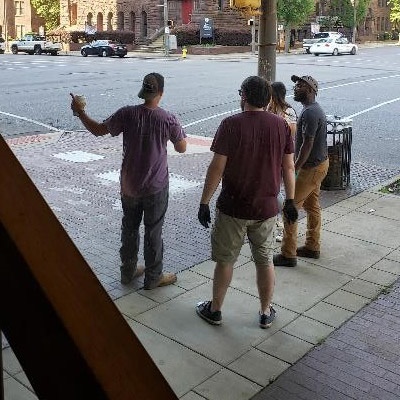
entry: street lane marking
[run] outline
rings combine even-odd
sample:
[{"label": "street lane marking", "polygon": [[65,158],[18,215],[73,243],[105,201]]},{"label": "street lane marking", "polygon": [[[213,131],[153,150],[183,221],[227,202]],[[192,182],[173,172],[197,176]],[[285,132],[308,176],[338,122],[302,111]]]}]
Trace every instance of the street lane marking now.
[{"label": "street lane marking", "polygon": [[42,126],[48,129],[54,131],[61,132],[63,131],[59,129],[54,127],[29,118],[24,117],[17,115],[1,111],[0,110],[0,114],[22,120],[38,125]]},{"label": "street lane marking", "polygon": [[385,105],[393,103],[397,101],[400,101],[400,97],[397,98],[383,102],[371,107],[348,116],[345,118],[353,118],[368,112],[375,109],[379,108]]},{"label": "street lane marking", "polygon": [[[379,80],[386,79],[396,78],[400,77],[400,74],[391,75],[382,77],[366,79],[347,83],[320,88],[319,91],[323,91],[337,88],[360,84],[370,82],[381,81]],[[208,117],[199,119],[182,126],[185,128],[199,124],[203,122],[207,121],[226,115],[235,113],[241,110],[239,108],[212,115]],[[52,131],[61,132],[64,130],[54,127],[31,119],[13,114],[0,111],[0,115],[1,114],[12,117],[45,127]],[[353,114],[355,117],[366,112],[390,103],[397,101],[397,99],[394,99],[387,102],[381,103],[366,110],[367,111],[363,110],[358,113]],[[293,95],[289,95],[286,97],[293,97]]]},{"label": "street lane marking", "polygon": [[[364,83],[378,81],[383,79],[387,79],[400,77],[400,74],[391,75],[383,77],[366,79],[347,83],[320,88],[319,91],[329,90],[332,89]],[[199,119],[183,126],[185,128],[191,126],[196,125],[205,121],[217,118],[223,115],[230,114],[240,111],[240,109],[238,108],[227,112],[215,114],[206,118]],[[370,109],[378,108],[378,106],[386,105],[382,102],[381,105],[378,105],[371,108]],[[286,97],[293,97],[293,95],[289,95]],[[354,114],[355,117],[359,114]],[[365,112],[360,111],[361,114]],[[392,100],[388,102],[393,102]]]}]

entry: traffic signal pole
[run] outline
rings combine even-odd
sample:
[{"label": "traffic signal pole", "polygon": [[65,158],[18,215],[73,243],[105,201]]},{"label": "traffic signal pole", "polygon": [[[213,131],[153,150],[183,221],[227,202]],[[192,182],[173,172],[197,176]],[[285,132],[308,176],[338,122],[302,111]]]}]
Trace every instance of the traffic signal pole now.
[{"label": "traffic signal pole", "polygon": [[277,31],[277,0],[261,0],[261,10],[259,30],[258,59],[258,76],[265,78],[270,82],[275,81],[276,75],[276,53]]}]

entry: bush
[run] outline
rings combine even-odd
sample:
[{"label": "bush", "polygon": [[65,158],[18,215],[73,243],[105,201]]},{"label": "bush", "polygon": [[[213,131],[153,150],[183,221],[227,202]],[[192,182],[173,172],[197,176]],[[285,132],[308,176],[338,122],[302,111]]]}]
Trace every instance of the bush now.
[{"label": "bush", "polygon": [[[201,43],[205,45],[213,45],[211,44],[226,46],[245,46],[251,44],[251,32],[245,28],[240,29],[214,28],[214,40],[202,38]],[[171,33],[177,36],[177,45],[181,46],[200,45],[200,31],[198,27],[193,25],[185,25],[175,28]]]},{"label": "bush", "polygon": [[399,32],[397,31],[392,31],[391,34],[391,39],[394,40],[399,40]]},{"label": "bush", "polygon": [[384,39],[384,33],[378,33],[377,36],[377,40],[379,41],[383,41]]},{"label": "bush", "polygon": [[173,29],[171,33],[176,36],[177,40],[177,46],[181,46],[196,45],[200,43],[199,34],[200,36],[199,28],[195,26],[191,25],[183,25]]},{"label": "bush", "polygon": [[220,45],[229,46],[245,46],[250,44],[252,39],[250,30],[245,28],[241,29],[240,28],[236,29],[229,29],[223,28],[225,29],[215,29],[215,40],[216,44]]},{"label": "bush", "polygon": [[111,40],[127,44],[133,43],[135,36],[134,32],[130,31],[107,31],[97,32],[92,35],[90,35],[83,31],[74,31],[70,32],[64,31],[54,31],[51,36],[58,36],[63,43],[76,43],[89,42],[95,40]]}]

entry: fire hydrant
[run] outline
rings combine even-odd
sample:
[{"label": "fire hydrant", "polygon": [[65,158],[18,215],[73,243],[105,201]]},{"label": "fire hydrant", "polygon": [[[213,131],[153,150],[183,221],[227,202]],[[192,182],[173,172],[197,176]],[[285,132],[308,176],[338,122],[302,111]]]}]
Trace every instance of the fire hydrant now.
[{"label": "fire hydrant", "polygon": [[182,58],[185,59],[187,55],[187,49],[184,45],[182,48]]}]

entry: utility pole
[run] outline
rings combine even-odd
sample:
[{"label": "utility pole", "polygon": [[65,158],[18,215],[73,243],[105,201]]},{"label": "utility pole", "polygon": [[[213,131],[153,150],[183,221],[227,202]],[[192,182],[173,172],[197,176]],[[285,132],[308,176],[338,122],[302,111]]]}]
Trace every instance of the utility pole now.
[{"label": "utility pole", "polygon": [[256,23],[255,16],[252,16],[249,21],[250,21],[251,29],[252,42],[251,43],[251,54],[253,55],[255,54],[256,46],[255,37],[256,27]]},{"label": "utility pole", "polygon": [[164,8],[164,38],[165,56],[168,57],[169,55],[169,37],[170,29],[168,25],[168,0],[164,0],[163,6]]},{"label": "utility pole", "polygon": [[276,71],[276,49],[277,27],[277,0],[261,0],[261,10],[259,30],[258,50],[259,54],[258,59],[258,75],[266,79],[270,82],[275,81]]},{"label": "utility pole", "polygon": [[354,43],[356,42],[357,24],[357,13],[356,4],[356,0],[352,0],[354,14],[353,12],[353,27],[352,42]]}]

